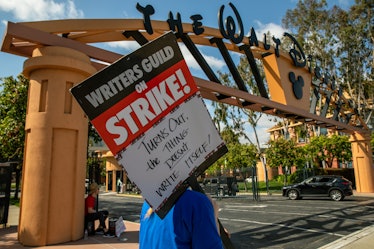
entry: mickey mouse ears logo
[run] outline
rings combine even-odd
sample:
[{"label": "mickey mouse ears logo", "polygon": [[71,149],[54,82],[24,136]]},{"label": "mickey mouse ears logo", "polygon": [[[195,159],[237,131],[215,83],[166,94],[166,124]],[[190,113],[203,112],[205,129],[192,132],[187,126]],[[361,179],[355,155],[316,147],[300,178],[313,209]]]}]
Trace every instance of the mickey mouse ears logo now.
[{"label": "mickey mouse ears logo", "polygon": [[289,75],[289,79],[292,85],[293,92],[295,97],[298,99],[302,99],[303,95],[304,80],[303,79],[301,76],[298,76],[296,80],[296,76],[294,72],[290,72]]}]

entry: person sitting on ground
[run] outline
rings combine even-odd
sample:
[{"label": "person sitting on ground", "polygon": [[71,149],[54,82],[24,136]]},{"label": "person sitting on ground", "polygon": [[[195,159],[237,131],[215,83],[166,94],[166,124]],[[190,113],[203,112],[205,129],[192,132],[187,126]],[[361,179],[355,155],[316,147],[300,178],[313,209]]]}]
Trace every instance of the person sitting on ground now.
[{"label": "person sitting on ground", "polygon": [[153,210],[145,200],[141,213],[140,221],[139,244],[139,249],[156,249],[160,248],[177,249],[181,248],[200,249],[223,249],[223,245],[220,237],[217,218],[218,208],[212,200],[202,193],[187,189],[179,198],[163,219],[153,212]]},{"label": "person sitting on ground", "polygon": [[108,230],[106,227],[106,220],[109,216],[109,212],[106,210],[101,211],[97,211],[97,207],[96,206],[97,202],[97,198],[99,194],[99,187],[97,183],[92,183],[89,187],[89,193],[85,200],[85,229],[89,228],[87,226],[90,221],[94,224],[95,220],[99,220],[100,224],[97,230],[93,232],[90,233],[92,234],[96,234],[94,233],[108,235]]}]

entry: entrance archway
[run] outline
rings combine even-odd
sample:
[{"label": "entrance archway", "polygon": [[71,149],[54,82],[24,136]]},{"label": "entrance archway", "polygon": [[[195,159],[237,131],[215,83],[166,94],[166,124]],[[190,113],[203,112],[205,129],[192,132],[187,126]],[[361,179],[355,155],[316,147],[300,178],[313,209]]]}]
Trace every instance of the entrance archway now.
[{"label": "entrance archway", "polygon": [[[21,207],[19,229],[19,241],[28,246],[40,246],[65,242],[81,238],[83,234],[84,179],[87,127],[87,119],[68,93],[69,89],[90,75],[119,59],[122,55],[88,45],[92,43],[116,41],[137,41],[140,45],[150,41],[171,30],[175,30],[180,42],[184,43],[199,64],[206,75],[207,79],[194,77],[203,97],[207,99],[254,110],[276,116],[295,120],[347,133],[351,135],[354,166],[356,170],[356,183],[358,192],[374,192],[374,172],[369,129],[350,104],[335,87],[333,81],[327,82],[318,71],[304,63],[301,51],[295,49],[288,54],[279,50],[275,47],[257,40],[254,35],[250,37],[227,36],[219,29],[204,27],[202,33],[192,24],[183,24],[172,26],[168,22],[120,19],[112,20],[80,20],[64,20],[18,23],[9,22],[2,46],[2,51],[29,58],[25,63],[24,72],[30,80],[30,90],[26,124],[27,136],[25,151]],[[217,47],[225,60],[238,88],[233,88],[221,85],[217,77],[199,51],[197,45]],[[250,63],[261,96],[250,94],[232,62],[229,51],[245,55]],[[262,60],[267,80],[267,88],[258,75],[255,59]],[[325,106],[324,110],[316,110],[316,101],[322,97]],[[67,218],[63,223],[59,215],[62,209]],[[334,109],[333,116],[327,117],[327,109]],[[290,37],[295,46],[297,49],[297,43]],[[328,85],[323,90],[320,85]],[[152,27],[151,33],[148,26]]]}]

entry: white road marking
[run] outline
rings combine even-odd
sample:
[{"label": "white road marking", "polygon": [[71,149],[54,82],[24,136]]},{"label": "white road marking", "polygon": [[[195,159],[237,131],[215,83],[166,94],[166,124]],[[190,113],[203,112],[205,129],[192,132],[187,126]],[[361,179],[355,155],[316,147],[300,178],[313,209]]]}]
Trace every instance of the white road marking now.
[{"label": "white road marking", "polygon": [[[234,208],[220,208],[219,211],[221,212],[225,210],[225,211],[244,212],[263,213],[269,214],[286,215],[295,215],[304,217],[309,216],[314,216],[318,217],[331,219],[338,220],[346,220],[346,221],[350,220],[354,221],[361,220],[357,218],[351,218],[339,217],[334,215],[318,214],[310,213],[286,212],[273,211],[265,210],[254,210]],[[368,222],[374,223],[374,221],[370,221]],[[367,222],[367,220],[363,220],[366,222]]]},{"label": "white road marking", "polygon": [[290,228],[292,229],[306,231],[306,232],[315,233],[325,234],[341,237],[347,236],[346,235],[335,233],[327,232],[314,229],[309,229],[295,226],[285,225],[287,224],[275,223],[261,222],[250,220],[234,219],[220,218],[222,217],[218,218],[222,221],[223,220],[231,222],[236,222],[249,223],[253,224],[253,223],[262,225],[275,226]]}]

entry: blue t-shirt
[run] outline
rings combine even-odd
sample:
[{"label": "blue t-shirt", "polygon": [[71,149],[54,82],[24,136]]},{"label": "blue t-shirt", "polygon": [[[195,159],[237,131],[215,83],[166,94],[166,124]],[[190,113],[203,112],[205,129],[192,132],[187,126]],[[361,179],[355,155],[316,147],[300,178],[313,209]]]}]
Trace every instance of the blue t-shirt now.
[{"label": "blue t-shirt", "polygon": [[150,207],[146,202],[144,202],[141,213],[140,221],[139,248],[142,249],[214,249],[223,249],[222,242],[218,232],[212,203],[204,194],[194,191],[186,190],[179,198],[171,209],[163,219],[160,219],[157,214],[153,213],[148,217],[145,217]]}]

